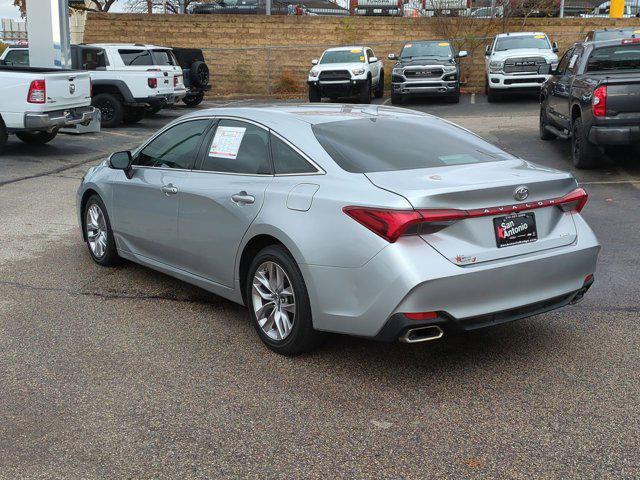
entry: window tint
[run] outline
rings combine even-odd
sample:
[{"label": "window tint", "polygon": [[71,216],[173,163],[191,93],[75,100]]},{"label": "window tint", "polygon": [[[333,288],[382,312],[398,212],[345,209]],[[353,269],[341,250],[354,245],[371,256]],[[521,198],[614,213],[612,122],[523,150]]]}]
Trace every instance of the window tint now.
[{"label": "window tint", "polygon": [[587,72],[624,70],[632,70],[636,71],[640,70],[640,44],[624,45],[600,48],[594,50],[588,60],[587,68]]},{"label": "window tint", "polygon": [[317,171],[314,167],[299,154],[285,143],[274,135],[271,135],[271,142],[272,156],[276,174],[288,174],[313,173]]},{"label": "window tint", "polygon": [[177,125],[164,132],[157,137],[143,149],[134,161],[134,165],[182,169],[190,169],[198,152],[197,151],[200,141],[202,135],[211,121],[203,119],[185,122]]},{"label": "window tint", "polygon": [[104,50],[94,49],[82,49],[81,54],[82,70],[93,70],[104,69],[107,64],[106,58]]},{"label": "window tint", "polygon": [[5,58],[5,64],[13,66],[29,66],[29,54],[28,50],[15,50],[11,49],[7,54]]},{"label": "window tint", "polygon": [[349,172],[358,173],[389,171],[469,164],[505,160],[509,157],[499,149],[470,133],[441,121],[427,118],[382,118],[362,119],[348,120],[318,124],[312,127],[315,135],[322,146],[340,167]]},{"label": "window tint", "polygon": [[118,51],[124,63],[127,66],[143,66],[154,65],[153,60],[149,51],[145,49],[123,49]]},{"label": "window tint", "polygon": [[223,119],[219,123],[214,133],[210,136],[203,160],[197,168],[206,171],[245,174],[271,174],[271,168],[269,150],[269,133],[265,130],[252,124],[240,121]]},{"label": "window tint", "polygon": [[177,62],[173,53],[169,50],[153,50],[153,56],[156,65],[160,65],[165,66],[171,65],[172,66],[177,65]]}]

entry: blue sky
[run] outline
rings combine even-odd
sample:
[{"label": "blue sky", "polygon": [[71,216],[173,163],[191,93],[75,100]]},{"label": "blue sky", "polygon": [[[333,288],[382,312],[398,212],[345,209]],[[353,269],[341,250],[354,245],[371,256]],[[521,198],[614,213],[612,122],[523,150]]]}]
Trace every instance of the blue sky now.
[{"label": "blue sky", "polygon": [[20,17],[18,9],[12,5],[12,0],[0,0],[0,18],[6,18],[19,19]]}]

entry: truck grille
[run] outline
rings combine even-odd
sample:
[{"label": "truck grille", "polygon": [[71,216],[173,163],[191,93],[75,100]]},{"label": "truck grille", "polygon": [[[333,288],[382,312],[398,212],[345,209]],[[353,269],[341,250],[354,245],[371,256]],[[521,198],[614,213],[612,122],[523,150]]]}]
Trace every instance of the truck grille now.
[{"label": "truck grille", "polygon": [[351,78],[350,72],[347,70],[329,70],[325,71],[322,71],[319,76],[319,80],[330,81],[339,81],[350,80]]},{"label": "truck grille", "polygon": [[541,65],[546,65],[546,60],[542,57],[519,57],[515,58],[510,58],[504,61],[504,73],[537,73]]},{"label": "truck grille", "polygon": [[404,71],[405,78],[412,79],[435,78],[440,78],[443,73],[443,68],[430,68],[428,69],[414,69],[410,70],[408,69]]}]

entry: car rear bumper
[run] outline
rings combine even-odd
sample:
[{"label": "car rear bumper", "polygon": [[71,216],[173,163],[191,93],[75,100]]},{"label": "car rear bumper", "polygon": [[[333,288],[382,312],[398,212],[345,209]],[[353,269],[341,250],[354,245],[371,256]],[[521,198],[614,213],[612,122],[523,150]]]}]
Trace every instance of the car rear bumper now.
[{"label": "car rear bumper", "polygon": [[[581,217],[576,214],[575,221],[578,231],[578,239],[573,244],[500,260],[462,267],[451,263],[419,237],[404,237],[388,246],[361,268],[338,268],[306,265],[301,266],[308,287],[316,329],[374,338],[387,335],[383,330],[396,314],[420,312],[441,312],[454,323],[469,329],[476,325],[485,326],[539,313],[540,308],[524,309],[517,315],[516,310],[542,303],[553,308],[569,303],[585,284],[585,278],[595,272],[597,257],[600,247],[594,234]],[[500,312],[513,312],[508,315],[500,317]]]},{"label": "car rear bumper", "polygon": [[627,145],[640,144],[640,125],[636,126],[624,126],[616,127],[592,126],[589,132],[589,141],[594,144],[601,145]]},{"label": "car rear bumper", "polygon": [[434,81],[430,81],[426,80],[422,81],[404,82],[392,82],[392,91],[396,94],[405,96],[414,95],[446,95],[455,94],[459,89],[457,81],[444,81],[439,79]]},{"label": "car rear bumper", "polygon": [[61,128],[79,124],[89,124],[97,114],[98,110],[91,106],[80,107],[68,109],[49,112],[26,112],[24,115],[24,123],[25,129],[32,130],[49,130]]}]

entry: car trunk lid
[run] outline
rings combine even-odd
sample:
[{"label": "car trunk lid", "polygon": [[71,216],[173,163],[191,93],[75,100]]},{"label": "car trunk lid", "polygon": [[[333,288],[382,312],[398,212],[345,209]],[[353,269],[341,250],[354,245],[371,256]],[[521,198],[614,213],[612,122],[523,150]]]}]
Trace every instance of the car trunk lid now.
[{"label": "car trunk lid", "polygon": [[48,73],[44,75],[47,101],[46,106],[47,110],[59,110],[63,109],[89,105],[91,97],[90,77],[88,73],[71,71],[63,73]]}]

